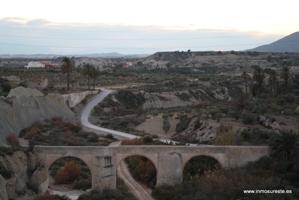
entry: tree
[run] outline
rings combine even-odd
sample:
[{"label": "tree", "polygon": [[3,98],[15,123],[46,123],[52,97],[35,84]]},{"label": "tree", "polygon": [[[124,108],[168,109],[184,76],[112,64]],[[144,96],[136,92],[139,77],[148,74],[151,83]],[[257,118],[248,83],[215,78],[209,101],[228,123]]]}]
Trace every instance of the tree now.
[{"label": "tree", "polygon": [[254,97],[257,93],[260,93],[263,89],[264,77],[265,79],[264,70],[259,66],[252,66],[253,70],[254,68],[253,79],[255,83],[254,84],[253,93]]},{"label": "tree", "polygon": [[93,65],[89,64],[84,64],[83,67],[83,73],[87,78],[87,86],[89,90],[90,88],[90,79],[92,75],[92,73],[91,75],[92,71]]},{"label": "tree", "polygon": [[269,74],[270,78],[269,76],[269,83],[271,94],[274,96],[276,96],[278,92],[278,86],[277,75],[276,71],[275,71],[271,69],[267,69],[266,68],[265,73]]},{"label": "tree", "polygon": [[282,69],[281,77],[283,80],[283,87],[285,91],[287,90],[289,83],[289,68],[286,66],[285,65]]},{"label": "tree", "polygon": [[249,86],[248,81],[250,78],[250,77],[245,71],[244,73],[243,71],[242,76],[244,82],[245,90],[245,95],[247,95],[249,90]]},{"label": "tree", "polygon": [[72,59],[68,57],[64,57],[62,60],[62,72],[66,74],[67,86],[67,90],[71,89],[70,88],[70,79],[71,73],[73,69],[74,65],[74,63],[73,59]]},{"label": "tree", "polygon": [[95,89],[96,81],[100,73],[98,69],[94,66],[91,68],[91,78],[93,81],[93,89]]}]

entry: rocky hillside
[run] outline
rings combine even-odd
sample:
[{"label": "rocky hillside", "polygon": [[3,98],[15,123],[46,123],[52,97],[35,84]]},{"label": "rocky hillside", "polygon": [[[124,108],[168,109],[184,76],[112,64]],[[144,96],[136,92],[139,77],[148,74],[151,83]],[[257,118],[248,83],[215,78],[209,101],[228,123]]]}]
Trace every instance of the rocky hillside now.
[{"label": "rocky hillside", "polygon": [[[278,59],[281,55],[262,54],[251,52],[192,52],[181,52],[178,51],[174,52],[159,52],[152,55],[140,61],[138,67],[143,67],[147,69],[164,69],[183,68],[186,70],[180,72],[187,73],[189,68],[195,72],[210,73],[214,73],[218,71],[222,72],[233,71],[243,70],[249,68],[253,65],[258,65],[268,67],[272,66],[280,63],[276,63],[276,56]],[[275,59],[269,60],[267,56],[271,56]],[[196,70],[194,69],[199,68]]]},{"label": "rocky hillside", "polygon": [[298,53],[299,51],[299,32],[296,32],[283,38],[270,44],[264,45],[251,50],[251,51],[264,52],[294,52]]},{"label": "rocky hillside", "polygon": [[68,107],[64,102],[63,96],[57,95],[48,95],[46,96],[37,90],[19,87],[15,89],[10,92],[7,98],[2,97],[0,100],[0,144],[4,143],[6,135],[14,133],[17,134],[23,129],[33,124],[34,122],[41,121],[55,117],[59,117],[70,120],[74,119],[74,114]]}]

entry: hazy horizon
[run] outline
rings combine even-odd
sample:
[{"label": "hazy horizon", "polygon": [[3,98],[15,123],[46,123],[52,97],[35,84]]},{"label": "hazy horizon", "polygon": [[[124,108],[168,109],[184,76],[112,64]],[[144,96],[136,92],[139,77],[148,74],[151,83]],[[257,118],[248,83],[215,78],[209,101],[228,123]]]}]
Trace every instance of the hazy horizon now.
[{"label": "hazy horizon", "polygon": [[[235,0],[219,1],[215,0],[205,1],[188,0],[184,1],[174,0],[157,1],[135,0],[120,1],[114,0],[107,1],[85,0],[74,0],[71,4],[67,1],[49,0],[42,1],[32,0],[23,1],[11,0],[2,0],[0,10],[0,54],[87,54],[117,52],[123,54],[149,54],[159,51],[184,51],[189,49],[193,51],[244,50],[254,48],[260,45],[267,44],[299,30],[299,17],[296,10],[299,4],[294,0],[277,1],[275,2],[267,0],[261,1],[255,0],[242,2]],[[267,15],[264,14],[267,9]]]}]

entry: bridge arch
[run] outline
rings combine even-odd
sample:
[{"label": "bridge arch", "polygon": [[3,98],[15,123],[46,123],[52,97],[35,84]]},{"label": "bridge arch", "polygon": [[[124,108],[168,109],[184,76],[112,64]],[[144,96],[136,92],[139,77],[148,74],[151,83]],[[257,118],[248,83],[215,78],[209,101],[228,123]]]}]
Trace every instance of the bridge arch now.
[{"label": "bridge arch", "polygon": [[68,160],[68,161],[72,160],[76,160],[79,163],[83,164],[88,171],[90,175],[90,186],[92,187],[95,183],[94,176],[94,172],[92,167],[92,163],[87,159],[83,157],[80,156],[67,154],[68,155],[57,155],[47,156],[45,160],[44,158],[44,166],[46,167],[47,173],[47,180],[43,186],[42,190],[44,192],[48,190],[51,184],[50,179],[51,181],[51,169],[55,163],[60,162],[63,160]]},{"label": "bridge arch", "polygon": [[[136,154],[123,155],[119,159],[117,163],[117,173],[121,173],[124,174],[124,169],[122,168],[126,167],[132,176],[136,181],[138,181],[142,182],[149,187],[154,187],[157,183],[157,179],[158,171],[157,164],[152,156],[146,155],[144,155],[136,153]],[[142,172],[145,174],[140,174],[140,172]]]},{"label": "bridge arch", "polygon": [[183,179],[184,181],[192,179],[192,178],[200,176],[204,174],[205,172],[210,171],[211,171],[223,168],[221,164],[215,157],[208,155],[194,155],[187,160],[183,166]]},{"label": "bridge arch", "polygon": [[126,158],[134,156],[138,156],[143,157],[147,159],[152,162],[156,170],[158,170],[158,154],[139,153],[130,153],[128,154],[117,154],[116,165],[117,166],[119,166],[121,162],[123,162]]}]

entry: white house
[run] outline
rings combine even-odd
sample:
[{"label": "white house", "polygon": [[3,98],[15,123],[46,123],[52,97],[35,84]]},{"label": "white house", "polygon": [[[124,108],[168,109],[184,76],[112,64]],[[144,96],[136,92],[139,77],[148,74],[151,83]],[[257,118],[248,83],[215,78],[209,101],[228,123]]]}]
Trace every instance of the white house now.
[{"label": "white house", "polygon": [[26,65],[25,66],[26,69],[33,68],[45,68],[45,64],[37,61],[32,61],[30,62]]}]

